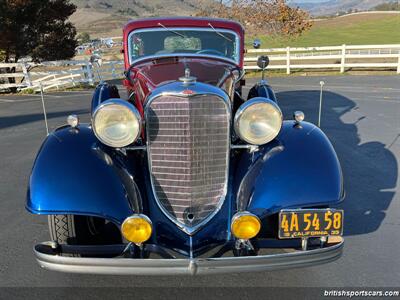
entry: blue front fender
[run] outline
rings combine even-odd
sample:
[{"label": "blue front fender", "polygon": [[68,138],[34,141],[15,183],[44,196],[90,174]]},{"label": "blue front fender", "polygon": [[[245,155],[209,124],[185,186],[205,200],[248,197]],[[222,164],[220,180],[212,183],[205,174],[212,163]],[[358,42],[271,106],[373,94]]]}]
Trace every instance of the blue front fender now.
[{"label": "blue front fender", "polygon": [[292,121],[285,121],[280,134],[273,142],[260,148],[259,153],[244,153],[241,157],[238,168],[246,170],[241,177],[237,194],[238,209],[251,211],[261,217],[276,213],[285,208],[294,208],[324,206],[330,206],[335,205],[343,199],[344,195],[341,167],[336,154],[330,142],[326,136],[318,127],[306,122],[297,125]]},{"label": "blue front fender", "polygon": [[[162,244],[182,249],[183,245],[176,245],[178,239],[188,249],[192,247],[197,249],[208,245],[211,240],[222,241],[229,238],[229,226],[231,214],[235,212],[235,208],[251,211],[262,218],[275,213],[284,208],[294,208],[336,205],[343,197],[342,175],[340,165],[335,152],[328,139],[320,129],[304,121],[301,126],[297,126],[291,121],[285,121],[280,134],[273,142],[259,148],[257,152],[251,153],[241,150],[231,156],[232,178],[226,203],[213,220],[192,237],[190,242],[187,236],[166,219],[156,206],[149,189],[141,192],[149,206],[144,208],[152,219],[156,231],[165,232],[156,240]],[[77,129],[67,127],[57,130],[47,138],[38,154],[31,175],[27,200],[27,210],[37,214],[74,214],[100,216],[119,224],[128,216],[143,209],[137,183],[143,187],[143,176],[144,168],[140,166],[140,156],[127,158],[115,151],[103,146],[98,142],[89,126],[82,125]]]},{"label": "blue front fender", "polygon": [[34,164],[30,178],[28,190],[26,207],[30,212],[38,214],[73,214],[99,216],[119,224],[128,216],[140,208],[140,197],[135,189],[136,185],[130,172],[125,168],[123,160],[115,151],[109,151],[97,141],[89,125],[82,125],[77,128],[65,127],[57,130],[49,135],[41,147]]}]

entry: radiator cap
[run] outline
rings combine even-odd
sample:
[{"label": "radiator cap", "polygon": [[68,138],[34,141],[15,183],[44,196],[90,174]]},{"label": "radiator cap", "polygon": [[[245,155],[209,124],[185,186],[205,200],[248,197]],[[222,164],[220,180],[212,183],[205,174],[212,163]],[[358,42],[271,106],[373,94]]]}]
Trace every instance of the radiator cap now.
[{"label": "radiator cap", "polygon": [[197,78],[193,76],[190,76],[190,69],[188,68],[185,69],[185,74],[184,76],[179,78],[179,80],[185,84],[195,83]]}]

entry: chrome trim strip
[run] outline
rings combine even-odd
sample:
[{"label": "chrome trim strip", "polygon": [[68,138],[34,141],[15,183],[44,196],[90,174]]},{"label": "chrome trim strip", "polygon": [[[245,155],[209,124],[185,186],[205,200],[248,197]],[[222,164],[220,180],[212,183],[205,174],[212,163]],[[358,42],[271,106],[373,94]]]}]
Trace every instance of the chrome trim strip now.
[{"label": "chrome trim strip", "polygon": [[[146,144],[148,152],[147,157],[150,175],[151,186],[153,194],[157,204],[163,213],[175,224],[183,231],[189,235],[192,235],[212,219],[220,210],[226,198],[229,175],[230,137],[231,139],[231,105],[229,96],[225,92],[218,88],[208,84],[200,83],[183,84],[182,82],[174,82],[169,84],[166,84],[154,90],[147,98],[144,106],[145,120],[148,120],[148,111],[152,102],[159,97],[168,96],[185,97],[204,96],[211,95],[219,97],[225,104],[227,112],[228,123],[227,136],[227,141],[228,145],[226,155],[226,162],[227,166],[225,176],[225,183],[223,195],[219,201],[218,205],[214,212],[212,213],[201,222],[194,226],[188,226],[172,216],[170,214],[160,202],[155,191],[153,179],[151,174],[152,166],[150,156],[150,149],[149,137],[150,133],[149,126],[146,126]],[[184,94],[181,92],[188,89],[192,90],[195,93],[188,95]]]},{"label": "chrome trim strip", "polygon": [[[204,168],[202,166],[194,167],[190,167],[174,166],[175,169],[179,169],[188,170]],[[152,160],[154,163],[154,161],[161,162],[169,162],[173,163],[178,162],[179,164],[179,161],[174,161],[162,160],[164,161],[156,160]],[[167,168],[170,168],[170,166],[160,166],[160,165],[156,167],[159,168],[163,169]],[[225,165],[213,165],[213,167],[222,167]],[[209,171],[213,173],[217,171]],[[176,174],[174,173],[167,173],[170,174]],[[171,149],[170,147],[169,149]]]},{"label": "chrome trim strip", "polygon": [[131,64],[139,62],[143,60],[154,58],[163,57],[179,56],[196,57],[202,57],[219,58],[223,60],[228,61],[232,63],[239,64],[240,56],[240,42],[239,37],[237,33],[231,30],[223,29],[217,27],[219,32],[229,33],[235,35],[235,60],[222,56],[202,54],[190,53],[174,53],[154,55],[145,56],[137,59],[133,59],[131,55],[132,51],[131,50],[131,36],[135,33],[155,31],[168,31],[172,30],[177,31],[200,31],[215,32],[213,29],[204,27],[168,27],[168,29],[151,27],[153,28],[148,28],[135,30],[131,31],[128,36],[128,53],[129,63]]},{"label": "chrome trim strip", "polygon": [[259,147],[258,145],[247,144],[243,145],[235,145],[231,144],[230,148],[233,149],[246,149],[250,150],[250,152],[258,151]]},{"label": "chrome trim strip", "polygon": [[342,255],[344,244],[343,238],[339,243],[324,248],[286,253],[257,256],[233,257],[209,258],[169,259],[146,259],[124,258],[96,258],[68,257],[57,255],[46,254],[38,251],[35,246],[34,252],[37,262],[42,268],[55,271],[74,273],[99,274],[120,275],[175,275],[179,274],[192,275],[218,274],[240,272],[254,272],[275,270],[316,265],[331,262],[338,259]]},{"label": "chrome trim strip", "polygon": [[[178,179],[167,179],[170,181],[186,182],[192,182],[193,180]],[[220,178],[224,178],[222,177],[217,177]],[[159,179],[162,180],[166,180],[164,179]]]},{"label": "chrome trim strip", "polygon": [[131,151],[138,150],[147,150],[147,148],[144,144],[143,146],[135,146],[125,147],[122,149],[129,150],[133,150]]}]

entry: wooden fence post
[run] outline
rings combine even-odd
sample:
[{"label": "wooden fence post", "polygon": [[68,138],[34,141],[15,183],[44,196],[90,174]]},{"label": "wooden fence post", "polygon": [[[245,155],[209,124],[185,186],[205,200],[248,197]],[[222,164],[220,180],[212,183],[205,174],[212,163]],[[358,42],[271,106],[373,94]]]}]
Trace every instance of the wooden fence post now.
[{"label": "wooden fence post", "polygon": [[93,74],[91,66],[89,62],[90,61],[86,61],[86,72],[89,84],[93,86],[94,84]]},{"label": "wooden fence post", "polygon": [[25,63],[20,64],[22,65],[22,70],[24,74],[25,81],[26,81],[28,86],[31,87],[32,87],[32,83],[29,72],[28,73],[28,69]]},{"label": "wooden fence post", "polygon": [[74,77],[71,71],[71,74],[70,74],[73,87],[77,86],[75,84],[75,82]]},{"label": "wooden fence post", "polygon": [[59,83],[57,78],[55,74],[53,75],[53,79],[56,83],[56,87],[58,91],[59,89]]},{"label": "wooden fence post", "polygon": [[398,58],[397,73],[398,74],[400,74],[400,52],[399,50]]},{"label": "wooden fence post", "polygon": [[290,49],[289,45],[286,49],[286,73],[289,74],[290,74]]},{"label": "wooden fence post", "polygon": [[115,79],[116,78],[115,67],[114,63],[112,62],[111,61],[112,71],[112,78]]},{"label": "wooden fence post", "polygon": [[340,72],[343,73],[345,72],[345,62],[346,50],[346,46],[344,43],[342,46],[342,52],[341,63]]}]

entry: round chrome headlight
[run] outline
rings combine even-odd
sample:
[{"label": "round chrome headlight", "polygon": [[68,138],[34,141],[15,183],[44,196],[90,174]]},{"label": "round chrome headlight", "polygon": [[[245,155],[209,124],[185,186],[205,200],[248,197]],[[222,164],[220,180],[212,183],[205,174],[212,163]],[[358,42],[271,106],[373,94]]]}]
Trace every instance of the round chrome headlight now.
[{"label": "round chrome headlight", "polygon": [[140,134],[141,130],[141,118],[139,113],[133,105],[120,99],[110,99],[101,104],[95,111],[92,118],[92,122],[93,130],[96,136],[102,143],[112,147],[124,147],[134,142]]},{"label": "round chrome headlight", "polygon": [[274,139],[278,134],[282,126],[282,119],[283,121],[282,113],[276,103],[266,98],[255,97],[241,105],[236,113],[234,121],[235,132],[241,139],[251,144],[258,145],[266,144]]}]

